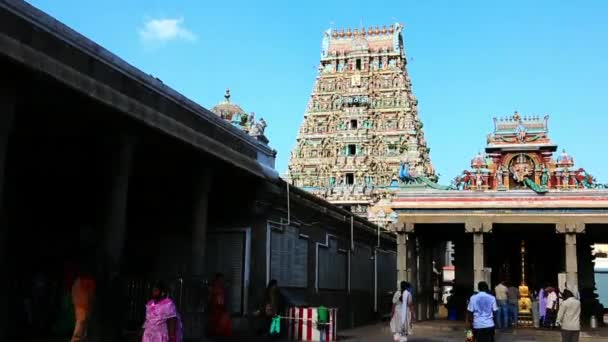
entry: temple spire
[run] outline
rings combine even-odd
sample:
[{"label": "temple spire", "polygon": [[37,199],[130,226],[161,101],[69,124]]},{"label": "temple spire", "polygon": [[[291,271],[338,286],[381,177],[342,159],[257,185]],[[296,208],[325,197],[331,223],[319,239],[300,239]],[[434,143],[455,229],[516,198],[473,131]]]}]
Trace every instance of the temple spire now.
[{"label": "temple spire", "polygon": [[228,89],[227,88],[224,96],[226,104],[227,103],[231,102],[230,101],[231,93],[230,95],[230,90]]}]

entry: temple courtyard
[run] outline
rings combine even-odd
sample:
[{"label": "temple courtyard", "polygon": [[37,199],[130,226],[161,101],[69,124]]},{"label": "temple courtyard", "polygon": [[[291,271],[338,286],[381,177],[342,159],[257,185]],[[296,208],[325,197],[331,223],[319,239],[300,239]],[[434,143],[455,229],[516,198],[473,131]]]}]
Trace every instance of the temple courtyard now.
[{"label": "temple courtyard", "polygon": [[[465,338],[465,325],[461,322],[433,321],[427,321],[418,323],[414,325],[414,334],[408,338],[408,342],[462,342]],[[553,331],[533,329],[514,329],[510,330],[497,331],[496,338],[496,342],[517,342],[540,341],[542,342],[559,341],[561,337],[558,330]],[[344,331],[339,333],[340,341],[358,342],[369,341],[391,341],[391,336],[387,324],[375,324]],[[581,332],[580,341],[608,341],[608,329],[604,328],[596,330]]]}]

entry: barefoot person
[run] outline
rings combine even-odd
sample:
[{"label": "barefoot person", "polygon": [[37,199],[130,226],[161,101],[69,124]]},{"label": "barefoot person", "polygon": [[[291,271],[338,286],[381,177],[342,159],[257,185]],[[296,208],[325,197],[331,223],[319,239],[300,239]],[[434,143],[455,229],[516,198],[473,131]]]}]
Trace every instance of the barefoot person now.
[{"label": "barefoot person", "polygon": [[75,326],[71,341],[74,342],[82,342],[87,340],[87,334],[89,319],[95,294],[96,287],[96,283],[93,277],[87,271],[89,270],[83,270],[80,275],[76,278],[72,288],[72,301],[74,306],[75,320]]},{"label": "barefoot person", "polygon": [[167,288],[160,282],[153,287],[152,294],[152,298],[146,305],[146,319],[144,325],[144,329],[142,342],[182,342],[182,323],[174,303],[167,295]]},{"label": "barefoot person", "polygon": [[562,342],[579,342],[580,326],[580,319],[581,305],[579,299],[578,301],[570,290],[566,289],[563,293],[564,300],[559,307],[557,315],[557,322],[561,327]]},{"label": "barefoot person", "polygon": [[476,342],[495,342],[495,327],[496,313],[498,312],[498,308],[495,297],[489,294],[489,287],[487,283],[483,281],[478,283],[478,288],[479,292],[471,297],[467,309],[469,318],[467,322],[471,322],[474,340]]},{"label": "barefoot person", "polygon": [[226,293],[224,275],[221,273],[217,273],[210,289],[210,301],[209,306],[210,310],[209,325],[209,335],[217,337],[227,337],[231,336],[231,326],[230,315],[226,303]]},{"label": "barefoot person", "polygon": [[395,342],[403,342],[407,341],[407,336],[411,333],[412,317],[412,297],[409,291],[407,290],[408,286],[408,282],[401,282],[400,289],[395,294],[393,298],[393,311],[390,326]]}]

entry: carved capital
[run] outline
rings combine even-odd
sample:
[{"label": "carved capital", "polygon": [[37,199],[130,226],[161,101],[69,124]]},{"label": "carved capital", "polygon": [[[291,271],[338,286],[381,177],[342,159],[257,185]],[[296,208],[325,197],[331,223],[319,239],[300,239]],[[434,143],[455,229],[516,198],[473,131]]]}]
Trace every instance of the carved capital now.
[{"label": "carved capital", "polygon": [[470,221],[466,221],[465,224],[465,232],[468,233],[491,233],[492,231],[492,221],[472,220]]},{"label": "carved capital", "polygon": [[569,221],[566,222],[560,222],[556,224],[556,233],[561,234],[578,234],[585,233],[585,223],[581,222]]},{"label": "carved capital", "polygon": [[415,229],[414,228],[414,223],[409,222],[405,222],[400,225],[396,225],[397,232],[402,233],[413,233]]}]

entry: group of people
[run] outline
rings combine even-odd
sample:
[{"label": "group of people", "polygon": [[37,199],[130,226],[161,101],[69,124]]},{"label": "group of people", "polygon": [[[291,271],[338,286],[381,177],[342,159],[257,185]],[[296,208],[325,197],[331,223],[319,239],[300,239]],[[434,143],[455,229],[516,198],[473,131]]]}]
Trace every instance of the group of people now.
[{"label": "group of people", "polygon": [[[510,306],[514,301],[519,299],[519,291],[514,291],[508,284],[502,283],[496,286],[495,291],[496,296],[491,294],[488,284],[482,281],[478,283],[478,292],[470,298],[467,308],[468,315],[467,320],[473,333],[474,342],[495,342],[495,327],[510,327],[517,323],[517,316],[510,315],[512,310]],[[550,322],[561,327],[562,342],[575,342],[579,340],[581,303],[570,290],[566,289],[561,293],[562,302],[560,303],[557,291],[550,287],[541,290],[539,294],[539,308],[546,308],[539,311],[541,315],[539,319],[543,322]],[[540,299],[545,299],[541,303]]]},{"label": "group of people", "polygon": [[[157,282],[152,287],[151,299],[145,304],[145,319],[141,333],[141,342],[181,342],[183,338],[182,320],[175,303],[168,295],[168,288],[163,282]],[[215,337],[228,337],[232,335],[232,330],[229,310],[227,306],[225,282],[223,274],[218,273],[210,284],[208,301],[209,305],[209,317],[207,335]],[[87,340],[88,321],[91,311],[95,289],[95,281],[90,277],[81,276],[76,279],[73,290],[73,298],[76,320],[76,324],[71,342],[83,342]],[[267,287],[262,310],[256,312],[256,316],[260,317],[262,322],[262,331],[268,332],[272,320],[280,311],[280,297],[276,280],[271,280]]]},{"label": "group of people", "polygon": [[496,328],[500,329],[514,327],[517,325],[518,319],[518,303],[520,298],[519,289],[512,284],[502,281],[495,288],[495,296],[498,308],[496,323]]}]

